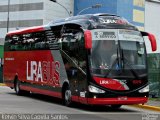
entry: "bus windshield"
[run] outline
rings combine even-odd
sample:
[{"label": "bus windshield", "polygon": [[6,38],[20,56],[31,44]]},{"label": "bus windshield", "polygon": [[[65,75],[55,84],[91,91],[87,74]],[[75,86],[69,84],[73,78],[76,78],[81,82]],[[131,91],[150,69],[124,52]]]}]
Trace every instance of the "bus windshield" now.
[{"label": "bus windshield", "polygon": [[128,40],[124,39],[120,40],[117,39],[113,40],[108,40],[110,39],[104,40],[93,40],[91,52],[90,62],[91,64],[91,72],[92,70],[93,74],[97,74],[106,76],[107,75],[118,76],[122,75],[136,77],[136,78],[142,75],[146,74],[146,54],[144,41],[140,40]]}]

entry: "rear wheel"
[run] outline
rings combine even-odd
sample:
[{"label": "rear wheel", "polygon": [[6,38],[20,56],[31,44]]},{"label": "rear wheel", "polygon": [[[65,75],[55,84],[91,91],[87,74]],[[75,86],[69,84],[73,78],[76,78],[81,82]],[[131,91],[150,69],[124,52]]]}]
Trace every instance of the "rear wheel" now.
[{"label": "rear wheel", "polygon": [[20,81],[18,80],[16,80],[14,86],[15,91],[17,95],[22,95],[23,92],[20,88]]},{"label": "rear wheel", "polygon": [[63,95],[64,93],[64,105],[67,106],[71,106],[72,101],[71,100],[71,91],[68,85],[66,88],[66,90],[65,88]]}]

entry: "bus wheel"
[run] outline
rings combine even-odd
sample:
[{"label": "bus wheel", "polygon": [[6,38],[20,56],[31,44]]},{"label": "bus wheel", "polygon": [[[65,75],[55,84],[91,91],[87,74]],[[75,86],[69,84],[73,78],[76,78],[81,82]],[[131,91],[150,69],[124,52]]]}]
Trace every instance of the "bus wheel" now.
[{"label": "bus wheel", "polygon": [[64,92],[64,105],[69,106],[71,106],[71,101],[72,103],[71,98],[71,91],[69,87],[67,87]]},{"label": "bus wheel", "polygon": [[16,80],[15,83],[14,88],[17,95],[21,95],[23,91],[20,89],[20,81]]},{"label": "bus wheel", "polygon": [[119,109],[122,105],[111,105],[111,108],[115,109]]}]

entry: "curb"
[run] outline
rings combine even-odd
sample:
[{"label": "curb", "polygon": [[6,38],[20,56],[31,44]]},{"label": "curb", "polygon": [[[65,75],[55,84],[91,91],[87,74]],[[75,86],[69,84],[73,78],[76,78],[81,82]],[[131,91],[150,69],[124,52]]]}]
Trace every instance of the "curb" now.
[{"label": "curb", "polygon": [[0,86],[6,86],[4,83],[0,83]]},{"label": "curb", "polygon": [[128,105],[130,106],[139,108],[146,109],[154,111],[159,111],[160,113],[160,107],[152,106],[148,105],[144,105],[138,104],[140,105]]}]

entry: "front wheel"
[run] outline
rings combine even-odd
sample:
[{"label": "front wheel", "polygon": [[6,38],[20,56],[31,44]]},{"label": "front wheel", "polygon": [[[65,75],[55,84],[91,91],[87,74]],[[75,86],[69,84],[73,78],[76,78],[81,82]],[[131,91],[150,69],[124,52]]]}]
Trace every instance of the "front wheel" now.
[{"label": "front wheel", "polygon": [[71,106],[72,101],[71,100],[71,91],[69,87],[67,87],[64,92],[64,105],[67,106]]}]

